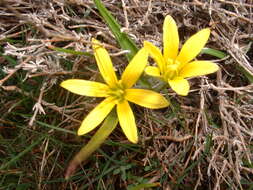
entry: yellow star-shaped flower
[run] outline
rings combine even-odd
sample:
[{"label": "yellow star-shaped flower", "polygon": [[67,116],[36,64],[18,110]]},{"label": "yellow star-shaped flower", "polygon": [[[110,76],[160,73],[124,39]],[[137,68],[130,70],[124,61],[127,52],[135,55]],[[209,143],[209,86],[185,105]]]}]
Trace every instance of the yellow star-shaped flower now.
[{"label": "yellow star-shaped flower", "polygon": [[148,51],[151,56],[156,62],[158,67],[152,66],[148,66],[145,70],[146,74],[153,76],[158,77],[169,83],[171,87],[177,94],[185,96],[188,94],[190,87],[188,81],[184,78],[199,76],[209,74],[217,71],[219,68],[216,64],[209,61],[192,61],[200,52],[205,45],[209,37],[210,33],[210,28],[203,29],[192,36],[186,41],[182,48],[180,52],[178,51],[179,47],[179,40],[178,31],[176,23],[172,17],[168,15],[164,20],[163,29],[163,56],[159,49],[151,43],[147,41],[144,42],[144,46]]},{"label": "yellow star-shaped flower", "polygon": [[147,108],[155,109],[167,107],[169,104],[167,100],[160,94],[150,90],[131,88],[139,78],[147,64],[148,52],[143,48],[137,53],[126,68],[122,75],[120,80],[118,80],[113,67],[109,54],[99,41],[93,39],[92,41],[95,58],[99,69],[106,84],[98,82],[90,81],[79,79],[70,79],[62,82],[60,86],[76,94],[94,97],[104,97],[106,98],[90,112],[83,121],[78,131],[78,135],[82,135],[88,133],[96,127],[102,122],[115,106],[121,128],[129,140],[134,143],[138,142],[137,130],[135,122],[135,118],[131,108],[128,102],[129,101]]}]

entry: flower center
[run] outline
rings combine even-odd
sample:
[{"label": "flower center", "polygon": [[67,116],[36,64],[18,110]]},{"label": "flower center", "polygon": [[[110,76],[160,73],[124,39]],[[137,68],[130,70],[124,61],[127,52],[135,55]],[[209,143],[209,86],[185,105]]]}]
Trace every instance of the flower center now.
[{"label": "flower center", "polygon": [[172,79],[178,76],[179,72],[179,68],[180,62],[176,60],[169,59],[167,62],[165,75],[165,79],[166,81],[170,79]]},{"label": "flower center", "polygon": [[110,92],[109,90],[108,94],[120,102],[124,100],[125,94],[125,89],[122,83],[121,82],[120,80],[119,83],[115,86],[117,87],[110,88]]}]

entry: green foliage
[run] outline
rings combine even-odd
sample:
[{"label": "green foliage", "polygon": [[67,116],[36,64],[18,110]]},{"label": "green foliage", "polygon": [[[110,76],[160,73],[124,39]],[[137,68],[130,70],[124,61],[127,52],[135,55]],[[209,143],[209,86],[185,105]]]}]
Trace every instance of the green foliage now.
[{"label": "green foliage", "polygon": [[247,70],[242,67],[238,66],[237,69],[247,78],[250,83],[253,83],[253,75],[250,74]]},{"label": "green foliage", "polygon": [[137,45],[131,40],[127,34],[121,31],[121,27],[116,20],[109,11],[108,11],[100,0],[94,0],[94,2],[101,15],[105,21],[108,25],[110,29],[114,35],[121,48],[125,50],[129,50],[130,52],[127,54],[126,55],[129,61],[130,61],[137,52],[138,50]]},{"label": "green foliage", "polygon": [[227,55],[227,54],[221,51],[210,48],[203,48],[201,52],[202,54],[206,54],[214,56],[220,59],[222,59],[226,57]]}]

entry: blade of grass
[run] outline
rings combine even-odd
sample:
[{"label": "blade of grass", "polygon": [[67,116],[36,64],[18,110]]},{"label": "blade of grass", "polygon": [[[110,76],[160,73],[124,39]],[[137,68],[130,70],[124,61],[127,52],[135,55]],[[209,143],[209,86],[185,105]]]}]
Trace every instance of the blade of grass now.
[{"label": "blade of grass", "polygon": [[43,136],[41,137],[34,142],[23,151],[19,153],[19,154],[14,157],[9,161],[1,166],[0,165],[0,170],[2,170],[6,168],[17,161],[19,159],[27,153],[31,151],[33,148],[34,147],[41,142],[43,138],[46,138]]},{"label": "blade of grass", "polygon": [[76,135],[76,133],[72,131],[62,128],[61,128],[51,125],[38,121],[35,122],[39,124],[39,125],[53,129],[67,133]]},{"label": "blade of grass", "polygon": [[244,74],[244,76],[248,79],[250,83],[253,83],[253,75],[250,74],[247,70],[240,66],[237,67],[237,68],[240,72]]},{"label": "blade of grass", "polygon": [[114,35],[121,48],[125,50],[129,50],[130,51],[129,54],[126,54],[127,57],[129,61],[130,61],[137,52],[138,50],[137,46],[133,41],[133,40],[129,38],[127,34],[123,32],[121,32],[121,27],[116,20],[112,15],[106,8],[100,0],[93,0],[99,12],[105,21],[108,25],[110,29]]},{"label": "blade of grass", "polygon": [[140,145],[134,144],[129,144],[117,142],[112,141],[108,140],[104,142],[106,143],[105,144],[113,146],[117,146],[125,148],[130,150],[144,155],[146,153],[144,153],[139,149]]},{"label": "blade of grass", "polygon": [[182,184],[184,179],[192,169],[196,167],[199,163],[204,161],[206,156],[207,157],[210,153],[210,150],[213,145],[212,139],[212,135],[208,135],[206,139],[205,147],[204,148],[204,152],[201,154],[199,159],[193,162],[192,163],[191,165],[184,170],[183,175],[180,176],[177,180],[177,187],[181,184]]}]

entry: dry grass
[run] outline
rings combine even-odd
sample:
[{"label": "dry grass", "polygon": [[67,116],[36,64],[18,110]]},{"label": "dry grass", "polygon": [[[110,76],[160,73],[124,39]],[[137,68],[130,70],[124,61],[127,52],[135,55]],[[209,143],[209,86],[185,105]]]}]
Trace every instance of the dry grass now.
[{"label": "dry grass", "polygon": [[[242,67],[253,75],[253,4],[252,0],[226,1],[228,0],[158,1],[123,0],[119,1],[103,0],[105,5],[134,40],[140,47],[144,39],[162,47],[162,25],[164,16],[170,14],[177,21],[182,42],[200,29],[206,27],[212,27],[212,35],[207,46],[227,52],[228,56],[222,60],[214,60],[222,69],[216,74],[191,80],[191,93],[186,97],[181,97],[171,92],[163,91],[173,104],[170,108],[157,111],[152,111],[135,107],[140,136],[139,146],[123,145],[127,142],[118,127],[105,146],[94,155],[93,162],[87,165],[70,182],[62,179],[68,162],[88,138],[78,138],[70,131],[75,131],[83,118],[95,104],[95,100],[70,94],[59,88],[59,83],[66,78],[83,78],[93,80],[100,80],[94,60],[91,56],[79,56],[52,50],[53,47],[69,48],[79,51],[92,53],[90,41],[92,37],[100,38],[112,54],[114,63],[119,72],[127,65],[122,51],[117,44],[112,34],[100,16],[91,0],[53,0],[39,1],[17,0],[0,0],[0,51],[4,54],[0,57],[1,69],[0,90],[1,116],[0,120],[1,140],[0,152],[2,165],[21,152],[42,134],[46,137],[13,164],[0,171],[3,177],[0,182],[5,190],[9,181],[15,184],[33,184],[26,189],[126,189],[127,186],[137,182],[137,177],[141,177],[150,182],[160,182],[162,186],[157,189],[235,189],[253,189],[253,142],[253,87],[240,69]],[[113,167],[118,164],[127,174],[126,179]],[[103,162],[109,165],[108,173],[95,180],[104,170]],[[213,59],[213,57],[202,55],[205,59]],[[16,180],[14,176],[20,176]]]}]

